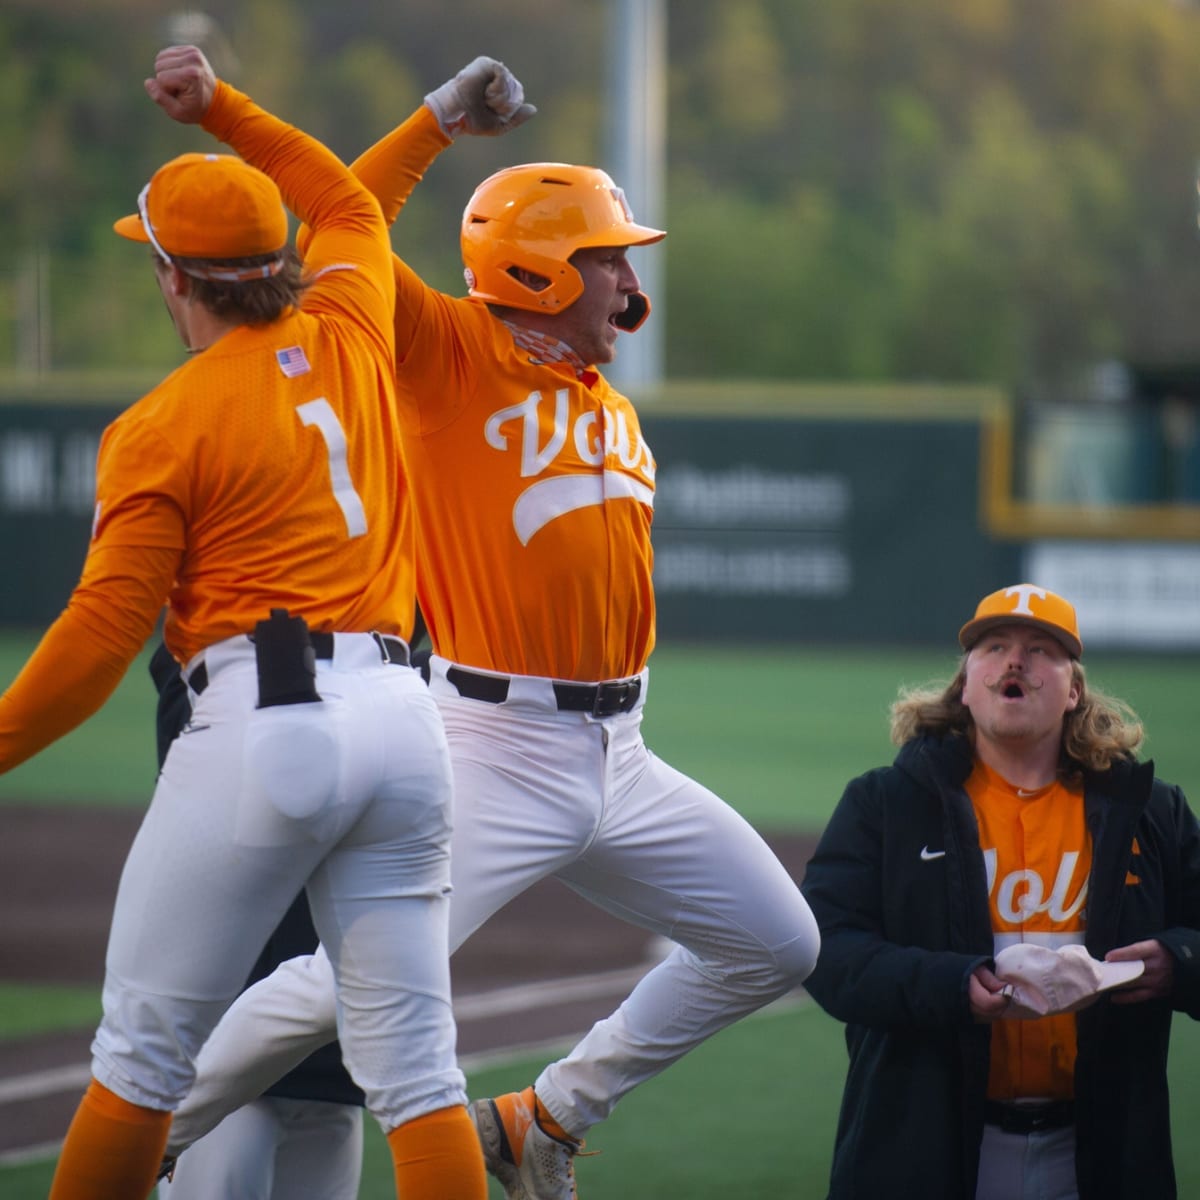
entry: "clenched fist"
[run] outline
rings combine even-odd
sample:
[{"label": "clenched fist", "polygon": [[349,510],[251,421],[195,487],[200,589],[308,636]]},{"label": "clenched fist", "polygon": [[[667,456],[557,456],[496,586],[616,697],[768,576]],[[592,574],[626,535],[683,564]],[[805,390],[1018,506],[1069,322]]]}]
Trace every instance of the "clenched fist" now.
[{"label": "clenched fist", "polygon": [[535,106],[525,103],[522,85],[504,64],[490,57],[480,56],[457,73],[455,77],[425,96],[424,101],[436,116],[443,131],[452,138],[464,133],[475,135],[494,136],[507,132],[528,120],[536,111]]},{"label": "clenched fist", "polygon": [[160,51],[156,57],[154,78],[145,80],[145,88],[149,96],[173,119],[182,123],[200,123],[212,101],[216,85],[215,75],[207,59],[200,49],[194,46],[171,46]]}]

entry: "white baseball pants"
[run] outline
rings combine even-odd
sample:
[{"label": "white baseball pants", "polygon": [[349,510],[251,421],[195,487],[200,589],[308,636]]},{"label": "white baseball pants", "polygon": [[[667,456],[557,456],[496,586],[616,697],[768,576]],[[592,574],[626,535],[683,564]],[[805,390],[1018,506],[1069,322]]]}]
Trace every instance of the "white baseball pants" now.
[{"label": "white baseball pants", "polygon": [[[450,944],[453,951],[507,901],[550,874],[614,915],[677,942],[675,950],[647,974],[616,1012],[596,1025],[567,1058],[548,1066],[536,1082],[539,1097],[564,1128],[577,1137],[608,1115],[618,1100],[712,1034],[802,983],[815,964],[820,939],[815,920],[790,875],[750,825],[710,791],[656,758],[641,740],[641,704],[629,713],[603,718],[557,710],[551,680],[515,678],[502,705],[461,698],[446,677],[447,661],[433,657],[430,688],[442,712],[454,770],[455,789]],[[175,1118],[169,1145],[175,1153],[333,1036],[332,976],[319,948],[315,957],[291,960],[241,995],[206,1048],[207,1068]]]},{"label": "white baseball pants", "polygon": [[156,1200],[288,1200],[309,1196],[327,1200],[357,1200],[362,1170],[363,1124],[362,1109],[356,1105],[264,1095],[229,1115],[178,1162],[172,1182],[161,1181]]},{"label": "white baseball pants", "polygon": [[1073,1126],[1026,1135],[1008,1133],[993,1125],[984,1124],[975,1200],[1078,1200],[1075,1161],[1075,1131]]},{"label": "white baseball pants", "polygon": [[109,940],[102,1021],[93,1043],[93,1073],[101,1083],[134,1104],[173,1110],[192,1087],[196,1054],[243,982],[268,936],[301,888],[306,886],[313,918],[329,960],[331,1034],[336,1023],[348,1069],[367,1095],[367,1107],[387,1130],[430,1111],[465,1102],[465,1081],[456,1064],[447,949],[451,779],[441,718],[416,672],[384,662],[370,634],[336,635],[332,661],[318,661],[316,685],[323,702],[258,709],[254,647],[244,636],[227,640],[203,652],[208,684],[195,700],[191,722],[171,747],[150,806],[123,870]]}]

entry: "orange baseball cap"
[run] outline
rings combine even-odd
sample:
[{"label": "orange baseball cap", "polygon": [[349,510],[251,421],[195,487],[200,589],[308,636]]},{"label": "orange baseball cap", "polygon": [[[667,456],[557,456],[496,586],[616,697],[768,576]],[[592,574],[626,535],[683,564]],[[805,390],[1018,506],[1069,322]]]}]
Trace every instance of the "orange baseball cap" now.
[{"label": "orange baseball cap", "polygon": [[176,157],[157,170],[138,198],[138,212],[115,221],[113,229],[130,240],[152,244],[162,258],[233,259],[271,254],[281,251],[288,241],[288,218],[277,185],[266,175],[234,155],[191,153]]},{"label": "orange baseball cap", "polygon": [[1081,657],[1083,649],[1074,607],[1062,597],[1034,584],[1025,583],[1011,586],[992,593],[979,602],[973,619],[964,625],[959,632],[959,641],[964,650],[969,650],[987,630],[1002,625],[1021,623],[1037,626],[1056,638],[1074,659]]}]

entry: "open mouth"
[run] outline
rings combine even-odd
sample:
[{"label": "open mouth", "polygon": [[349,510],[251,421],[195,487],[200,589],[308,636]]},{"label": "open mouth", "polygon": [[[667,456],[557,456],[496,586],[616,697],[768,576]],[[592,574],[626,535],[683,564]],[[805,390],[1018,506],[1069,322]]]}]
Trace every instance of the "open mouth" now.
[{"label": "open mouth", "polygon": [[1020,699],[1025,697],[1025,690],[1022,685],[1015,681],[1010,680],[1003,685],[1001,689],[1002,696],[1009,699]]}]

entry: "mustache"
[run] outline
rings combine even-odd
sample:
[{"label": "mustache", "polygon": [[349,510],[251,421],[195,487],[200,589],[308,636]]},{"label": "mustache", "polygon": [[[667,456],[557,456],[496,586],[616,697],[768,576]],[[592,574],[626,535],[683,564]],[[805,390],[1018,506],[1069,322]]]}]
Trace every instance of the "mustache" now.
[{"label": "mustache", "polygon": [[1044,682],[1035,682],[1019,672],[1008,671],[998,677],[989,678],[985,676],[983,680],[985,687],[993,691],[1001,690],[1009,684],[1014,683],[1029,691],[1035,692],[1044,687]]}]

